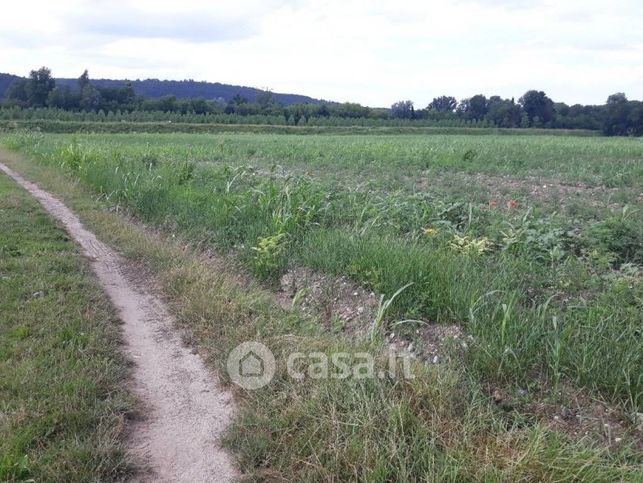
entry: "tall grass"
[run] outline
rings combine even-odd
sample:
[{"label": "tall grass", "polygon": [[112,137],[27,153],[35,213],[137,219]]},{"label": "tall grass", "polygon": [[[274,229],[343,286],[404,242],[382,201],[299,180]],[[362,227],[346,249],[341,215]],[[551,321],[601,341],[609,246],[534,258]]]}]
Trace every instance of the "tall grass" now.
[{"label": "tall grass", "polygon": [[[641,145],[625,140],[600,140],[593,144],[570,139],[516,139],[443,137],[444,147],[416,138],[407,146],[392,138],[380,141],[358,137],[313,139],[300,142],[287,138],[189,138],[199,144],[158,150],[131,137],[134,146],[122,146],[110,138],[92,137],[76,139],[40,138],[33,146],[16,137],[4,141],[32,152],[44,162],[65,167],[114,204],[123,205],[147,221],[183,232],[197,241],[235,252],[259,276],[271,284],[291,264],[301,264],[331,274],[344,274],[388,298],[410,283],[391,305],[390,316],[462,324],[474,340],[467,354],[468,365],[484,379],[524,385],[535,373],[556,381],[563,378],[630,407],[641,408],[643,385],[643,354],[640,334],[641,278],[623,276],[617,269],[624,264],[636,266],[641,243],[635,240],[619,253],[610,252],[610,243],[597,244],[590,211],[583,222],[530,209],[491,210],[485,205],[466,201],[466,191],[457,191],[451,199],[438,198],[429,193],[390,189],[379,173],[389,168],[397,177],[407,168],[456,169],[513,172],[540,170],[582,177],[593,171],[604,184],[618,179],[624,189],[641,179]],[[308,168],[323,172],[316,176],[247,164],[252,146],[262,146],[269,159],[295,159],[316,153]],[[356,190],[338,183],[336,177],[366,171],[373,167],[373,180]],[[640,213],[616,222],[632,233],[643,226]],[[238,161],[232,165],[205,162],[209,156]],[[519,155],[535,145],[528,164]],[[567,155],[584,161],[568,167]],[[472,150],[479,154],[463,159],[459,153]],[[283,152],[303,146],[304,153]],[[393,159],[402,153],[405,163]],[[613,173],[617,161],[621,174]],[[613,158],[605,164],[604,154]]]},{"label": "tall grass", "polygon": [[[534,421],[533,415],[507,410],[491,401],[486,390],[488,380],[515,379],[522,365],[539,368],[552,364],[551,375],[565,371],[566,344],[560,323],[557,337],[546,335],[552,328],[552,312],[557,304],[546,289],[556,276],[572,276],[587,291],[583,262],[570,255],[555,267],[528,243],[513,244],[511,250],[478,253],[474,250],[459,251],[449,247],[450,235],[457,232],[479,241],[487,223],[477,223],[478,211],[464,203],[463,210],[425,199],[431,208],[422,212],[439,231],[434,234],[415,233],[415,223],[399,213],[417,213],[402,193],[380,193],[372,207],[368,198],[312,179],[287,178],[278,171],[251,170],[247,166],[216,169],[196,163],[194,169],[184,167],[188,159],[172,156],[154,158],[144,151],[135,157],[78,140],[88,169],[58,172],[62,149],[69,146],[69,139],[47,154],[45,137],[36,152],[49,167],[20,161],[20,167],[64,199],[99,236],[120,249],[128,257],[143,260],[156,275],[180,326],[190,328],[202,354],[223,373],[227,353],[240,342],[252,339],[264,342],[275,354],[368,351],[377,356],[376,369],[386,370],[385,346],[333,334],[300,313],[282,310],[250,280],[238,281],[224,258],[206,261],[185,248],[185,239],[231,248],[254,268],[259,240],[281,232],[282,263],[320,263],[320,269],[341,271],[354,264],[354,278],[381,282],[386,301],[414,276],[416,281],[397,295],[385,312],[392,317],[410,310],[435,314],[443,321],[459,320],[474,335],[473,348],[465,358],[434,365],[414,364],[415,379],[292,380],[281,363],[271,384],[257,391],[238,391],[238,417],[225,442],[236,454],[249,479],[275,481],[634,481],[641,478],[641,459],[634,442],[605,448],[590,437],[573,437]],[[150,236],[109,209],[120,204],[165,227],[177,238]],[[86,185],[99,194],[101,204],[88,201]],[[362,271],[383,266],[385,278]],[[68,175],[73,174],[87,181],[70,185]],[[270,282],[276,273],[258,272]],[[528,288],[538,288],[542,293],[527,294]],[[598,276],[602,285],[601,292],[610,282]],[[534,327],[521,323],[528,316]],[[396,320],[384,316],[382,325]],[[406,221],[390,220],[389,213]]]}]

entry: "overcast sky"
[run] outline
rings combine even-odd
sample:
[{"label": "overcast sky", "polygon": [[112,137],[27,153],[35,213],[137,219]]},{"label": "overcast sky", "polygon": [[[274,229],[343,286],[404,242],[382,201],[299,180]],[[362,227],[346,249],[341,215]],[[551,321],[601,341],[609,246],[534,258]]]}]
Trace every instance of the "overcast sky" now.
[{"label": "overcast sky", "polygon": [[622,90],[632,99],[643,99],[643,0],[422,0],[404,1],[348,0],[228,0],[224,1],[166,0],[75,0],[4,2],[0,8],[0,71],[24,75],[30,70],[46,64],[58,77],[78,77],[86,67],[91,77],[191,79],[253,86],[338,101],[353,101],[372,106],[387,106],[399,99],[411,99],[422,108],[434,97],[445,93],[461,99],[479,93],[518,97],[531,87],[546,91],[554,100],[572,103],[603,103],[609,94]]}]

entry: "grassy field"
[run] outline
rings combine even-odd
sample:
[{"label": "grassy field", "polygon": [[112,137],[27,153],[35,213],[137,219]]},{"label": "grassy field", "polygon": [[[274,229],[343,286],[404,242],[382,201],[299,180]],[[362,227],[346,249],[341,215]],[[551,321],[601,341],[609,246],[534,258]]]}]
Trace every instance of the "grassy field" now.
[{"label": "grassy field", "polygon": [[[291,267],[308,267],[330,276],[344,275],[386,298],[411,283],[395,300],[374,336],[379,339],[397,319],[421,320],[401,326],[410,341],[424,324],[459,325],[470,338],[467,351],[451,363],[421,366],[422,378],[390,385],[382,381],[292,383],[284,376],[265,390],[243,395],[245,406],[229,438],[244,467],[263,475],[300,480],[359,478],[373,481],[427,479],[631,479],[640,476],[640,449],[636,445],[637,413],[643,403],[643,351],[641,335],[641,303],[643,143],[639,140],[542,136],[304,136],[225,134],[50,135],[22,134],[3,136],[3,145],[29,154],[45,166],[78,178],[98,196],[100,206],[130,210],[135,216],[199,247],[230,254],[269,288]],[[197,299],[178,318],[196,330],[199,341],[217,362],[238,342],[256,336],[279,346],[297,343],[322,350],[359,343],[296,314],[285,314],[217,284],[204,288],[209,275],[187,263],[196,273],[174,266],[166,291],[180,299]],[[617,411],[624,429],[617,442],[609,435],[597,439],[582,425],[580,435],[559,430],[542,408],[558,407],[568,394],[580,392],[588,408],[598,401]],[[159,257],[139,246],[136,257]],[[521,395],[498,398],[496,393]]]},{"label": "grassy field", "polygon": [[0,233],[0,375],[0,481],[102,481],[123,479],[129,472],[121,439],[125,414],[132,409],[132,402],[123,385],[128,372],[125,360],[120,356],[118,326],[113,312],[74,245],[30,196],[5,176],[0,173],[0,218],[2,222]]}]

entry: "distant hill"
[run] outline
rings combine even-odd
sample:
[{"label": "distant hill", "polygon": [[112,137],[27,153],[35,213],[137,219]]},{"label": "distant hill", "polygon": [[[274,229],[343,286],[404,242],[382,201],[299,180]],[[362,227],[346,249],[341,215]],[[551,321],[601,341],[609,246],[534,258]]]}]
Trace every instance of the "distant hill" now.
[{"label": "distant hill", "polygon": [[[251,87],[188,80],[180,81],[149,79],[130,81],[136,94],[150,98],[157,98],[167,95],[173,95],[179,98],[188,98],[203,97],[207,99],[217,99],[226,102],[238,94],[253,102],[262,90]],[[272,93],[277,102],[287,105],[298,103],[307,103],[320,104],[321,100],[302,95],[283,93]],[[4,97],[6,90],[11,82],[20,77],[10,74],[0,73],[0,98]],[[123,80],[100,79],[90,79],[93,85],[103,87],[120,87],[127,81]],[[77,79],[58,78],[55,83],[60,86],[77,86]]]},{"label": "distant hill", "polygon": [[4,97],[4,94],[11,83],[15,80],[21,78],[18,76],[10,74],[0,73],[0,99]]}]

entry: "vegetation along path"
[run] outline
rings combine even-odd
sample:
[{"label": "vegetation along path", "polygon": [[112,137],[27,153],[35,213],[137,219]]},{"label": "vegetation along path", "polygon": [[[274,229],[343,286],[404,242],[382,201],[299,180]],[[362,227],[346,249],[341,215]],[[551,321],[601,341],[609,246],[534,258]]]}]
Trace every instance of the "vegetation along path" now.
[{"label": "vegetation along path", "polygon": [[137,273],[118,255],[85,229],[77,217],[58,200],[1,163],[0,169],[31,193],[54,218],[61,222],[89,259],[100,283],[116,307],[123,322],[123,333],[129,355],[134,362],[133,377],[133,389],[144,405],[148,415],[132,427],[130,442],[132,453],[150,467],[150,474],[144,477],[156,481],[228,481],[234,479],[235,473],[230,457],[218,446],[218,438],[230,419],[232,411],[232,397],[217,384],[215,376],[208,372],[200,358],[183,345],[172,327],[172,320],[162,301],[150,290],[148,282]]}]

